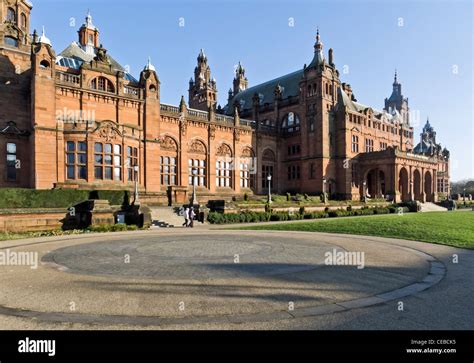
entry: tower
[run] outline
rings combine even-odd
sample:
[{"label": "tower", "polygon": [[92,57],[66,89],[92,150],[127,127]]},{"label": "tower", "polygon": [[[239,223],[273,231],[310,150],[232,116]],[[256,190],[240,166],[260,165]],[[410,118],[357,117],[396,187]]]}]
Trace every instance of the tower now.
[{"label": "tower", "polygon": [[189,85],[189,107],[192,108],[207,111],[211,108],[215,108],[217,100],[217,93],[216,80],[211,77],[211,71],[207,61],[207,57],[202,49],[201,50],[197,58],[197,65],[194,71],[194,80],[191,78]]},{"label": "tower", "polygon": [[28,51],[28,48],[31,43],[30,36],[30,14],[33,7],[29,1],[22,0],[13,2],[13,1],[0,0],[0,49],[6,46],[7,48],[20,50],[21,51]]},{"label": "tower", "polygon": [[384,110],[389,113],[393,114],[396,111],[398,111],[405,125],[409,125],[409,115],[408,98],[404,98],[402,94],[402,87],[397,78],[397,71],[395,70],[394,80],[392,93],[390,97],[385,99],[385,105]]},{"label": "tower", "polygon": [[99,47],[99,31],[97,27],[95,27],[92,21],[92,17],[90,11],[88,11],[85,20],[78,32],[79,38],[79,44],[86,53],[90,54],[94,54],[94,50]]},{"label": "tower", "polygon": [[235,76],[233,82],[233,94],[234,96],[240,92],[247,89],[248,85],[248,80],[245,76],[245,70],[239,61],[235,72]]}]

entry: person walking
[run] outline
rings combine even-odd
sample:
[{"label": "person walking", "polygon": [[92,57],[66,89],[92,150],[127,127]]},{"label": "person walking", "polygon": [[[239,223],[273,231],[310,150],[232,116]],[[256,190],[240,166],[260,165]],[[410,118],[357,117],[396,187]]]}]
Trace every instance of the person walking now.
[{"label": "person walking", "polygon": [[191,205],[189,212],[189,227],[193,228],[194,224],[194,219],[196,215],[194,211],[194,209]]},{"label": "person walking", "polygon": [[184,227],[188,227],[189,225],[189,207],[186,207],[184,211],[184,216],[185,222],[181,225]]}]

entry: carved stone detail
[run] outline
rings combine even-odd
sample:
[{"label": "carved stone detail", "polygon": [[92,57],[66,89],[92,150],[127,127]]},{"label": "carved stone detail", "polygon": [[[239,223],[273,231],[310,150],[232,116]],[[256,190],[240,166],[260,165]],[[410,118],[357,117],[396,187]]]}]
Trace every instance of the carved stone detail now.
[{"label": "carved stone detail", "polygon": [[194,140],[191,144],[188,151],[189,153],[200,154],[206,154],[206,148],[204,144],[200,141],[198,140]]}]

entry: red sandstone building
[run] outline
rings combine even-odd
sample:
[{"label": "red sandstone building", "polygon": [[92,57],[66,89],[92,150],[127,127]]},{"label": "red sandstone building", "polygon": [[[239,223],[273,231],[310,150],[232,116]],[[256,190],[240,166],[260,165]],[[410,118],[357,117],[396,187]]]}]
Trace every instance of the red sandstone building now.
[{"label": "red sandstone building", "polygon": [[100,42],[100,33],[89,14],[78,32],[78,40],[58,54],[45,34],[30,33],[30,14],[32,6],[27,0],[0,0],[0,187],[108,189],[132,189],[136,178],[144,199],[175,202],[187,201],[194,181],[202,198],[214,198],[246,193],[264,194],[268,191],[267,176],[272,175],[272,191],[276,193],[294,192],[317,195],[326,190],[333,198],[358,200],[364,196],[400,200],[436,201],[439,193],[449,193],[449,152],[436,143],[436,133],[427,121],[420,143],[415,147],[408,104],[395,74],[392,93],[380,111],[356,101],[350,85],[341,82],[331,48],[326,59],[318,32],[316,39],[314,58],[303,69],[249,88],[244,68],[239,64],[226,107],[217,107],[217,87],[204,52],[199,53],[193,79],[189,81],[189,97],[187,105],[184,99],[176,106],[160,103],[160,79],[150,60],[136,79],[110,56]]}]

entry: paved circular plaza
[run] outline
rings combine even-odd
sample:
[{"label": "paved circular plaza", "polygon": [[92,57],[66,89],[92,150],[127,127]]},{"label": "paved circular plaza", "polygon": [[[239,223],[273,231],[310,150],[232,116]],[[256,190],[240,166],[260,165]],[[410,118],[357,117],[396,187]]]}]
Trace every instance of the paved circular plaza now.
[{"label": "paved circular plaza", "polygon": [[[429,254],[399,242],[390,243],[374,237],[362,237],[294,232],[267,232],[175,229],[167,230],[61,237],[40,241],[6,242],[1,246],[18,252],[23,251],[38,252],[41,262],[37,270],[22,266],[1,266],[0,285],[4,287],[0,296],[0,314],[57,322],[112,324],[124,324],[136,326],[164,326],[172,324],[219,322],[271,321],[329,314],[378,305],[423,291],[438,283],[445,276],[445,265]],[[328,265],[327,254],[336,255],[346,252],[364,254],[357,267],[356,259]]]}]

